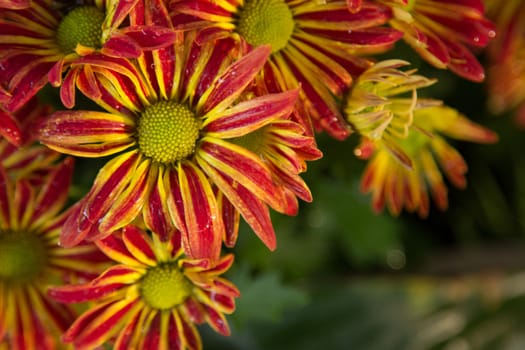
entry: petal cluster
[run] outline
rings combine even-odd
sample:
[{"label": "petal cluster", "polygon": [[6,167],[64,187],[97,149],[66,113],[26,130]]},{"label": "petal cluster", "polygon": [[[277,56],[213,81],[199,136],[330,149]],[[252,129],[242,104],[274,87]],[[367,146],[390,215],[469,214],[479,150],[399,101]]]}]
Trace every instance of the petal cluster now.
[{"label": "petal cluster", "polygon": [[495,25],[485,17],[485,10],[482,0],[415,0],[411,1],[403,0],[380,0],[386,5],[391,6],[393,13],[393,18],[389,21],[390,25],[404,33],[403,39],[428,62],[437,68],[447,68],[462,77],[477,82],[482,81],[485,76],[484,69],[475,56],[473,49],[484,48],[495,35]]},{"label": "petal cluster", "polygon": [[[340,139],[346,138],[349,134],[337,104],[333,102],[333,96],[341,97],[343,92],[352,82],[352,76],[360,73],[371,64],[362,54],[387,48],[401,37],[401,32],[381,25],[386,23],[391,17],[391,12],[386,6],[366,1],[358,13],[350,13],[343,2],[335,1],[322,2],[282,0],[278,2],[287,7],[292,15],[293,30],[287,43],[280,51],[273,52],[264,68],[260,83],[273,93],[301,87],[297,109],[301,110],[297,122],[301,122],[310,133],[314,130],[324,130],[334,137]],[[246,41],[239,26],[238,17],[242,15],[247,3],[258,3],[258,1],[238,1],[234,2],[201,0],[195,1],[177,0],[171,2],[175,15],[174,20],[182,28],[206,27],[208,36],[215,35],[222,30],[228,31],[239,40]],[[271,22],[271,18],[258,18],[266,13],[249,14],[263,23]],[[254,45],[248,40],[247,45]]]},{"label": "petal cluster", "polygon": [[[166,242],[161,242],[155,234],[151,235],[134,226],[127,226],[119,232],[97,242],[97,246],[109,257],[117,263],[89,283],[53,288],[49,292],[54,299],[66,303],[76,303],[86,301],[94,301],[95,305],[76,320],[63,336],[64,341],[73,343],[77,349],[92,349],[114,339],[114,349],[148,349],[155,348],[178,349],[201,349],[201,340],[195,325],[207,322],[216,331],[226,336],[230,332],[224,315],[233,312],[235,307],[234,300],[239,294],[235,286],[220,276],[229,269],[233,262],[233,255],[227,255],[213,262],[207,259],[191,259],[183,257],[179,238],[174,236]],[[151,306],[145,294],[146,276],[160,266],[168,266],[183,275],[184,285],[179,282],[180,288],[185,288],[183,301],[167,309],[159,309]],[[180,293],[176,289],[169,293]]]},{"label": "petal cluster", "polygon": [[[97,274],[104,266],[105,259],[93,245],[82,244],[74,248],[65,250],[58,246],[59,230],[67,215],[62,209],[66,201],[73,168],[73,159],[67,159],[50,170],[41,183],[35,186],[26,178],[13,179],[9,169],[0,166],[0,256],[2,256],[2,265],[0,272],[0,346],[16,350],[31,349],[54,349],[57,345],[57,336],[69,326],[76,316],[74,310],[50,299],[45,292],[50,285],[66,281],[81,281]],[[26,151],[22,149],[17,152]]]}]

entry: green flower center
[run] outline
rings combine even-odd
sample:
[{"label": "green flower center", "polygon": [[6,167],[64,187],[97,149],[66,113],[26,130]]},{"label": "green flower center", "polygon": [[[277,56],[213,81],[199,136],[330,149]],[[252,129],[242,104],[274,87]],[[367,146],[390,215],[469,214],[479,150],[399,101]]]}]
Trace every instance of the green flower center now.
[{"label": "green flower center", "polygon": [[285,47],[293,32],[295,24],[291,10],[283,0],[246,0],[240,11],[237,23],[237,30],[245,39],[249,43],[253,46],[257,46],[267,44],[271,44],[273,54]]},{"label": "green flower center", "polygon": [[264,148],[266,135],[265,132],[266,126],[254,131],[246,135],[239,137],[230,139],[230,143],[231,142],[244,148],[245,148],[258,155],[262,155]]},{"label": "green flower center", "polygon": [[153,309],[167,310],[182,304],[192,293],[192,285],[179,268],[174,264],[159,265],[147,271],[141,282],[140,292],[145,303]]},{"label": "green flower center", "polygon": [[42,271],[47,263],[47,250],[44,241],[38,236],[32,233],[20,232],[0,231],[0,280],[10,282],[21,283],[33,281]]},{"label": "green flower center", "polygon": [[82,6],[74,9],[67,14],[61,21],[58,27],[56,36],[57,42],[62,51],[67,54],[73,52],[78,44],[88,47],[98,48],[101,44],[102,30],[102,24],[105,18],[105,13],[96,7],[92,6]]},{"label": "green flower center", "polygon": [[411,11],[413,8],[416,2],[416,0],[409,0],[407,4],[408,5],[406,5],[402,8],[407,11]]},{"label": "green flower center", "polygon": [[185,105],[170,101],[160,101],[155,104],[148,106],[139,118],[137,127],[139,148],[143,154],[160,163],[171,163],[185,158],[194,153],[197,140],[199,136],[200,121],[196,118],[194,113]]}]

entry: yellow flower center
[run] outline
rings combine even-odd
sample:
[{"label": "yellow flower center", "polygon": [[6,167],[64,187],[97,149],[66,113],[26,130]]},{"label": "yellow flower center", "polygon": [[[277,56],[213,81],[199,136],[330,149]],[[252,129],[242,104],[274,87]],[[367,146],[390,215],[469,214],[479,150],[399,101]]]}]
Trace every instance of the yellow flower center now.
[{"label": "yellow flower center", "polygon": [[142,153],[157,162],[167,164],[183,159],[193,154],[199,134],[200,122],[192,111],[185,105],[170,101],[160,101],[155,104],[148,106],[139,118],[137,127],[139,148]]},{"label": "yellow flower center", "polygon": [[295,25],[292,12],[284,0],[246,0],[238,15],[237,28],[238,33],[242,35],[246,41],[253,46],[257,46],[265,44],[270,44],[272,48],[272,53],[276,52],[285,47],[293,32]]},{"label": "yellow flower center", "polygon": [[142,298],[147,305],[154,309],[167,310],[182,304],[192,293],[192,285],[179,268],[174,264],[159,265],[147,271],[141,282],[140,290]]},{"label": "yellow flower center", "polygon": [[30,233],[22,232],[0,231],[0,281],[18,283],[31,282],[40,274],[47,263],[47,252],[45,242],[37,235]]},{"label": "yellow flower center", "polygon": [[98,48],[101,44],[102,30],[102,24],[105,18],[104,12],[93,6],[82,6],[74,9],[67,14],[61,21],[58,27],[56,37],[57,42],[62,51],[67,54],[73,52],[78,44],[88,47]]}]

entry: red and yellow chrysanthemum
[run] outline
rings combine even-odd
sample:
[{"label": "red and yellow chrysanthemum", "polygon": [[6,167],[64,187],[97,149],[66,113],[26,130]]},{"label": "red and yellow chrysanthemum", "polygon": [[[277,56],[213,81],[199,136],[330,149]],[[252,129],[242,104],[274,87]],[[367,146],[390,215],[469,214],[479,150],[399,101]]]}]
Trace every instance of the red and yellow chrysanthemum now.
[{"label": "red and yellow chrysanthemum", "polygon": [[0,348],[7,348],[16,350],[37,349],[54,349],[57,345],[58,336],[68,328],[76,316],[72,309],[50,299],[46,294],[48,287],[68,281],[80,281],[93,276],[101,271],[105,258],[93,245],[83,245],[70,249],[65,249],[58,246],[59,232],[67,214],[60,212],[66,200],[73,166],[72,159],[66,159],[45,177],[40,186],[34,186],[24,179],[12,180],[11,174],[0,166]]},{"label": "red and yellow chrysanthemum", "polygon": [[271,46],[272,53],[260,78],[260,83],[265,84],[270,91],[275,92],[301,87],[298,103],[299,119],[307,129],[312,129],[312,122],[315,129],[326,131],[335,138],[342,139],[350,135],[333,96],[341,98],[344,90],[351,84],[353,75],[357,75],[369,66],[369,61],[357,55],[389,46],[401,37],[402,33],[387,27],[379,27],[391,18],[391,12],[388,7],[365,1],[360,12],[351,14],[343,1],[267,0],[238,0],[234,1],[188,0],[172,0],[170,4],[174,14],[173,19],[175,27],[190,28],[198,26],[207,28],[207,35],[212,36],[224,35],[223,31],[227,31],[244,45],[258,46],[264,44]]},{"label": "red and yellow chrysanthemum", "polygon": [[224,315],[232,313],[235,308],[235,298],[239,296],[237,288],[231,283],[220,276],[229,269],[233,262],[233,255],[227,255],[214,262],[207,259],[189,259],[183,256],[183,251],[180,247],[180,237],[174,234],[170,240],[161,242],[156,234],[150,235],[134,226],[129,225],[113,235],[96,242],[97,246],[109,257],[117,263],[88,284],[58,287],[51,290],[50,294],[54,299],[64,303],[95,301],[94,305],[78,318],[62,337],[66,343],[73,343],[76,349],[93,349],[107,342],[111,342],[114,349],[201,349],[201,339],[195,326],[207,321],[215,331],[227,336],[230,331]]},{"label": "red and yellow chrysanthemum", "polygon": [[[143,51],[169,44],[176,38],[166,19],[168,15],[161,0],[144,0],[121,1],[113,0],[91,0],[81,1],[73,8],[67,6],[71,4],[61,3],[51,0],[32,0],[29,7],[21,9],[17,6],[4,8],[0,8],[0,80],[6,84],[7,91],[11,93],[11,98],[3,104],[7,110],[14,111],[21,107],[49,81],[54,86],[60,86],[64,80],[69,86],[61,91],[62,101],[66,107],[72,107],[75,101],[70,94],[75,85],[76,73],[68,71],[69,66],[79,58],[97,51],[114,56],[136,57]],[[136,25],[120,27],[128,15],[140,18]]]},{"label": "red and yellow chrysanthemum", "polygon": [[[472,52],[472,48],[481,48],[486,46],[491,39],[495,37],[494,25],[485,16],[485,12],[482,0],[378,0],[379,2],[391,7],[393,12],[393,18],[388,22],[391,26],[404,33],[404,39],[421,57],[434,66],[443,69],[447,68],[462,77],[477,82],[482,81],[485,76],[484,69]],[[349,0],[349,8],[354,11],[358,9],[361,1]]]},{"label": "red and yellow chrysanthemum", "polygon": [[[411,168],[402,163],[384,148],[375,148],[369,145],[362,145],[363,148],[372,147],[370,154],[371,158],[362,176],[361,191],[372,193],[372,203],[375,211],[380,212],[386,204],[390,212],[394,215],[398,215],[403,208],[410,212],[417,212],[420,217],[426,217],[429,211],[430,203],[428,192],[430,192],[438,209],[445,210],[448,205],[447,187],[441,173],[442,171],[453,186],[461,189],[466,186],[465,174],[468,168],[466,163],[458,151],[448,144],[444,136],[459,140],[483,143],[491,143],[497,141],[497,135],[491,131],[471,121],[450,107],[442,106],[433,106],[414,110],[413,124],[410,128],[406,138],[398,140],[399,147],[411,160]],[[369,142],[366,138],[364,144]]]},{"label": "red and yellow chrysanthemum", "polygon": [[[284,213],[290,212],[281,183],[276,182],[269,166],[260,156],[234,142],[235,138],[257,136],[257,131],[266,126],[279,127],[278,121],[287,118],[292,111],[298,90],[260,96],[246,100],[240,96],[264,65],[270,53],[269,46],[258,47],[232,64],[236,51],[232,39],[203,42],[195,40],[196,33],[189,32],[172,46],[146,53],[136,61],[93,56],[84,58],[79,64],[87,64],[90,68],[79,73],[79,89],[110,112],[78,111],[60,111],[48,118],[41,127],[40,139],[51,148],[72,155],[92,157],[115,155],[100,171],[91,190],[79,204],[63,229],[62,241],[67,247],[85,239],[99,239],[130,223],[142,212],[149,228],[167,238],[174,227],[181,231],[184,249],[188,256],[218,258],[225,234],[224,211],[217,198],[224,195],[270,248],[275,248],[274,232],[268,228],[269,218],[266,205]],[[304,142],[304,136],[282,124],[291,142]],[[300,158],[300,152],[287,152],[294,160]],[[283,144],[282,150],[294,149]]]}]

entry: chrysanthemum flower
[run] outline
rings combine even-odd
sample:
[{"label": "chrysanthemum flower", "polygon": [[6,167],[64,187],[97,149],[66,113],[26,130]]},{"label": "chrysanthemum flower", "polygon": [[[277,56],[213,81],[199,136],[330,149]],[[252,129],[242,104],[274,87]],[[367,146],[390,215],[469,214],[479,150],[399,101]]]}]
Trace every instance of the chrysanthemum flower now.
[{"label": "chrysanthemum flower", "polygon": [[224,315],[232,313],[235,308],[234,299],[240,295],[235,286],[220,276],[229,269],[233,262],[233,255],[224,256],[213,264],[207,259],[191,259],[185,258],[179,244],[180,238],[174,235],[171,240],[162,243],[155,234],[151,236],[134,226],[128,225],[117,234],[96,242],[97,246],[109,257],[118,263],[88,284],[58,287],[50,290],[50,296],[63,303],[74,303],[95,300],[95,304],[76,320],[63,336],[63,341],[73,343],[76,349],[93,349],[109,341],[114,342],[114,349],[201,349],[201,340],[195,325],[206,321],[215,330],[224,335],[229,335],[229,327]]},{"label": "chrysanthemum flower", "polygon": [[486,0],[487,14],[495,22],[498,36],[488,47],[489,56],[488,78],[489,106],[494,113],[499,114],[514,108],[518,109],[516,114],[518,123],[525,126],[525,2],[517,0],[502,2],[498,1]]},{"label": "chrysanthemum flower", "polygon": [[[99,51],[105,54],[116,56],[136,57],[143,51],[170,44],[176,38],[173,30],[169,27],[153,25],[167,18],[167,14],[162,1],[148,0],[119,1],[113,0],[93,0],[80,1],[76,7],[56,7],[60,4],[52,0],[32,0],[29,8],[20,9],[0,9],[0,80],[6,83],[7,90],[12,94],[12,98],[5,105],[6,110],[13,111],[18,109],[41,89],[48,81],[54,86],[59,86],[64,80],[74,87],[76,73],[67,71],[70,64],[80,57]],[[61,91],[64,105],[71,108],[75,102],[69,94],[72,87]],[[136,25],[119,28],[128,15],[144,19]],[[63,77],[64,72],[68,73]]]},{"label": "chrysanthemum flower", "polygon": [[495,37],[494,25],[485,17],[482,0],[379,0],[380,2],[392,7],[394,17],[389,21],[390,25],[404,33],[404,40],[424,59],[435,67],[444,69],[448,68],[463,78],[478,82],[484,79],[484,69],[471,51],[472,48],[481,48],[486,46],[491,39]]},{"label": "chrysanthemum flower", "polygon": [[342,1],[251,0],[224,1],[199,0],[171,0],[171,9],[175,12],[174,24],[184,27],[206,26],[211,35],[219,35],[217,31],[224,30],[231,32],[235,38],[243,40],[252,46],[266,44],[271,46],[272,52],[261,79],[272,92],[283,91],[300,86],[299,107],[304,113],[299,121],[311,130],[313,124],[316,129],[326,131],[335,138],[344,139],[349,133],[333,96],[341,97],[342,93],[352,82],[352,75],[357,75],[370,65],[368,60],[356,56],[360,53],[389,46],[400,38],[402,34],[387,27],[379,27],[390,19],[391,13],[387,7],[369,2],[364,3],[360,12],[355,14],[350,13]]},{"label": "chrysanthemum flower", "polygon": [[[351,128],[379,148],[383,147],[389,151],[402,163],[408,167],[412,166],[410,158],[399,146],[399,140],[406,138],[412,125],[414,110],[425,105],[436,104],[436,101],[417,99],[417,89],[433,84],[436,81],[423,76],[414,74],[416,70],[403,71],[398,68],[408,65],[408,62],[397,60],[387,60],[375,64],[361,75],[355,82],[346,96],[343,108],[345,117]],[[356,150],[359,157],[368,147],[362,147]]]},{"label": "chrysanthemum flower", "polygon": [[[372,192],[372,203],[375,211],[380,212],[386,204],[390,212],[394,215],[398,215],[404,207],[409,212],[416,212],[422,217],[427,217],[429,210],[429,191],[438,208],[442,210],[446,209],[448,205],[447,187],[441,174],[442,171],[453,186],[463,189],[466,185],[465,174],[467,170],[467,165],[459,152],[449,145],[443,136],[455,139],[483,143],[491,143],[497,141],[497,135],[491,131],[469,120],[452,108],[444,106],[434,106],[415,110],[413,124],[407,136],[400,144],[401,149],[412,160],[412,168],[408,168],[394,157],[384,148],[372,148],[371,157],[362,177],[361,188],[363,192]],[[363,147],[371,147],[365,144],[369,141],[364,138]]]},{"label": "chrysanthemum flower", "polygon": [[69,327],[75,317],[73,310],[50,299],[45,293],[50,284],[58,284],[65,279],[69,281],[82,281],[95,275],[103,268],[104,255],[100,254],[95,246],[83,245],[70,249],[64,249],[58,246],[59,231],[67,213],[60,213],[66,199],[73,166],[72,159],[67,159],[45,178],[41,186],[33,186],[24,180],[12,180],[1,166],[0,169],[0,347],[18,350],[35,349],[54,349],[59,334]]},{"label": "chrysanthemum flower", "polygon": [[[80,89],[107,109],[109,113],[86,111],[63,111],[55,113],[42,125],[40,138],[48,146],[61,152],[78,156],[97,157],[116,154],[100,171],[91,190],[63,228],[62,243],[68,246],[73,245],[84,239],[98,239],[131,222],[143,211],[145,223],[156,233],[168,237],[170,223],[182,232],[183,246],[187,255],[193,257],[218,257],[225,230],[221,210],[216,199],[218,192],[227,198],[271,249],[275,248],[274,232],[262,224],[267,219],[260,211],[261,205],[271,207],[280,212],[290,212],[281,187],[275,181],[269,168],[259,156],[228,139],[250,135],[265,126],[287,117],[291,112],[297,96],[297,90],[276,94],[270,94],[235,103],[263,66],[270,52],[269,46],[259,47],[230,65],[235,48],[231,39],[201,43],[194,40],[195,33],[191,32],[173,46],[141,56],[136,65],[124,59],[88,58],[79,63],[88,63],[90,67],[101,67],[103,74],[95,69],[89,71],[96,77],[90,81],[84,71],[79,75]],[[246,190],[259,201],[243,201]]]}]

